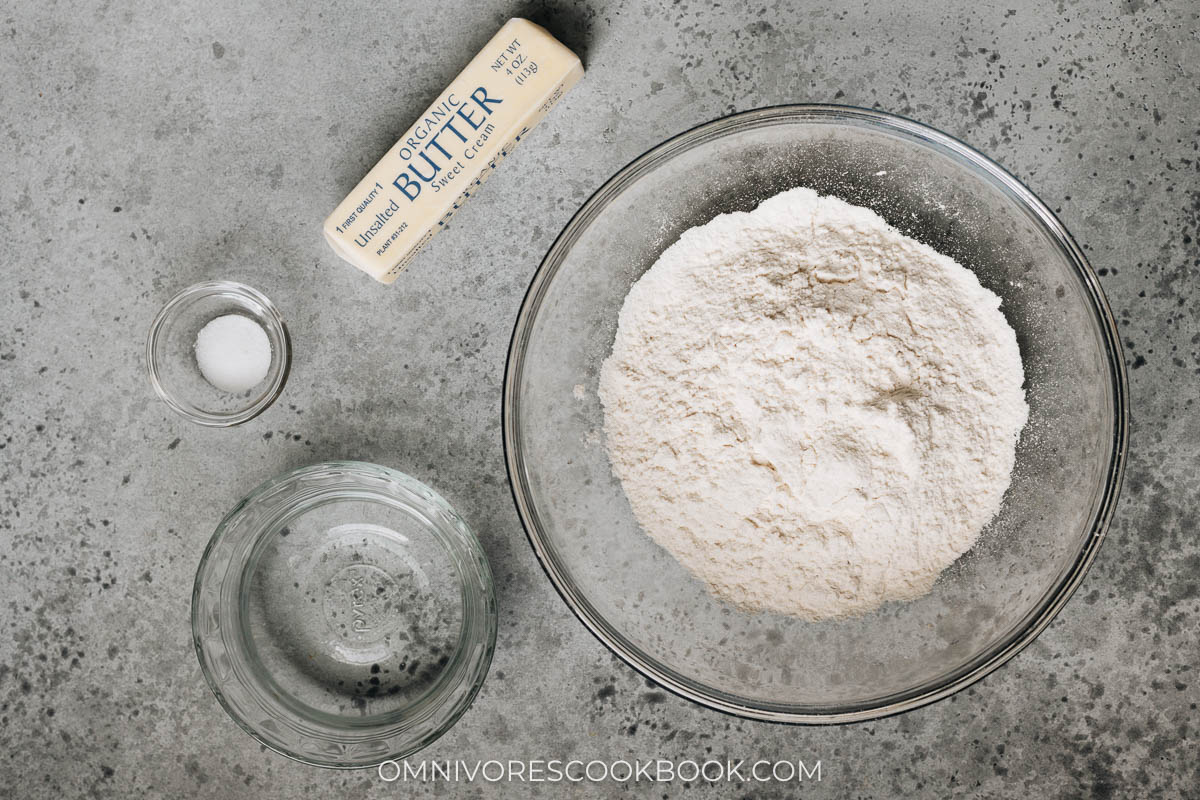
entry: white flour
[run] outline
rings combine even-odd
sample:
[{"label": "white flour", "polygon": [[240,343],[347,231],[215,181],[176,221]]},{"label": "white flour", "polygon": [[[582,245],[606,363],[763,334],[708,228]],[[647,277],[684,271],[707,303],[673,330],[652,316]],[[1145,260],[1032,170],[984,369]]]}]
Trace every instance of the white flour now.
[{"label": "white flour", "polygon": [[1017,438],[1027,418],[1022,366],[1014,333],[999,310],[1000,301],[967,268],[892,229],[874,212],[802,188],[775,195],[752,212],[724,215],[684,233],[632,288],[622,309],[612,353],[602,366],[599,391],[610,458],[637,519],[646,532],[723,599],[741,607],[818,619],[865,613],[890,600],[913,599],[929,591],[940,572],[967,550],[998,510],[1010,480]]}]

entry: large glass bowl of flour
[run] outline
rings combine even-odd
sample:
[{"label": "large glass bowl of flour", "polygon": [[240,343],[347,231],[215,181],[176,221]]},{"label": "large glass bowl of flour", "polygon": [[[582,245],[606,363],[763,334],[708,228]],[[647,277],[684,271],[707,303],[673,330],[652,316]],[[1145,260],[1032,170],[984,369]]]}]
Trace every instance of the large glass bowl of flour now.
[{"label": "large glass bowl of flour", "polygon": [[[1000,166],[951,137],[906,119],[868,110],[830,106],[788,106],[741,113],[700,126],[656,147],[620,171],[589,199],[559,236],[534,278],[515,327],[505,382],[503,423],[507,465],[518,510],[538,558],[565,601],[589,629],[625,661],[664,687],[710,707],[748,717],[802,723],[849,722],[905,711],[953,693],[1002,665],[1045,628],[1081,582],[1106,532],[1120,486],[1127,439],[1126,379],[1114,322],[1100,288],[1080,249],[1048,208]],[[610,462],[598,384],[629,289],[683,232],[725,213],[752,210],[769,198],[799,186],[872,210],[895,229],[966,266],[996,296],[1019,345],[1029,416],[1017,446],[1015,467],[1001,509],[971,548],[943,572],[928,594],[850,617],[815,621],[783,613],[748,611],[718,598],[642,530]]]}]

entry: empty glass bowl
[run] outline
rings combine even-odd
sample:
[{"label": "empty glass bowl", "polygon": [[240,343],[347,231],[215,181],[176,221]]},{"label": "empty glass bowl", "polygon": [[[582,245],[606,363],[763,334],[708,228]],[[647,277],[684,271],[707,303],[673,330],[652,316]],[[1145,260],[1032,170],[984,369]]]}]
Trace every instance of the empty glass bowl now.
[{"label": "empty glass bowl", "polygon": [[[629,164],[597,191],[564,229],[535,276],[515,326],[504,390],[503,424],[507,464],[519,512],[540,562],[570,607],[619,656],[664,687],[713,708],[750,717],[808,724],[863,720],[914,708],[959,690],[1005,662],[1043,630],[1081,581],[1107,529],[1121,481],[1127,437],[1126,379],[1115,325],[1094,274],[1061,223],[1032,193],[997,165],[961,142],[922,125],[875,111],[829,106],[793,106],[756,110],[711,122],[667,141]],[[931,593],[910,603],[891,603],[861,618],[821,622],[741,611],[712,598],[703,585],[641,531],[608,462],[596,389],[600,364],[610,351],[620,310],[630,286],[683,231],[725,212],[748,211],[780,191],[802,185],[873,210],[898,229],[964,264],[1002,299],[1002,310],[1018,335],[1032,414],[1018,446],[1016,471],[1002,511],[971,550],[943,574]]]},{"label": "empty glass bowl", "polygon": [[[160,398],[179,414],[196,423],[212,427],[233,426],[250,420],[270,406],[282,391],[290,367],[290,344],[283,318],[270,300],[256,289],[233,281],[210,281],[194,285],[180,292],[163,307],[152,323],[146,346],[146,364],[152,386]],[[266,334],[271,347],[271,359],[266,376],[254,388],[238,393],[225,392],[211,385],[201,372],[195,354],[195,344],[199,331],[214,318],[236,313],[257,323]]]},{"label": "empty glass bowl", "polygon": [[264,744],[285,755],[318,766],[351,768],[405,757],[434,741],[465,712],[482,684],[491,660],[496,634],[496,609],[490,569],[475,536],[445,500],[417,480],[381,466],[356,462],[331,462],[303,468],[269,481],[236,506],[217,528],[198,568],[192,603],[193,636],[203,673],[222,706],[241,727]]}]

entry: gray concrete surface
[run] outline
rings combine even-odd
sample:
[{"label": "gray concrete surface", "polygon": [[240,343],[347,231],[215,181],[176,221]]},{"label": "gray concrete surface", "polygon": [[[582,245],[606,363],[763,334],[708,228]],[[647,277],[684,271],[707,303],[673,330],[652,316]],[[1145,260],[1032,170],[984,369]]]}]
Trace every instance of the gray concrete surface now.
[{"label": "gray concrete surface", "polygon": [[[562,787],[381,783],[372,772],[329,772],[298,765],[263,749],[228,720],[205,686],[190,644],[188,617],[193,570],[216,521],[248,488],[289,467],[346,456],[396,466],[440,488],[475,526],[495,568],[502,604],[497,654],[487,686],[459,725],[426,752],[429,758],[799,758],[822,761],[822,783],[803,786],[804,796],[1189,797],[1199,787],[1200,583],[1197,376],[1200,371],[1200,162],[1198,6],[1193,2],[789,3],[581,3],[559,7],[502,2],[314,4],[235,3],[18,3],[0,9],[0,797],[56,797],[555,796]],[[611,172],[666,136],[732,110],[793,101],[843,102],[903,113],[959,136],[1003,163],[1057,210],[1089,254],[1119,319],[1133,388],[1132,452],[1119,514],[1091,575],[1057,621],[1011,664],[951,700],[875,723],[814,730],[736,720],[656,692],[587,633],[550,587],[521,532],[504,474],[499,417],[505,351],[522,294],[544,251],[575,209]],[[392,288],[378,286],[334,258],[317,232],[321,219],[507,16],[534,14],[585,55],[589,75]],[[214,276],[244,280],[273,296],[290,322],[296,357],[285,396],[263,416],[236,430],[203,430],[175,416],[149,392],[141,360],[146,328],[161,304],[180,287]],[[579,796],[676,794],[684,786],[579,786]],[[694,785],[695,797],[773,796],[781,787]]]}]

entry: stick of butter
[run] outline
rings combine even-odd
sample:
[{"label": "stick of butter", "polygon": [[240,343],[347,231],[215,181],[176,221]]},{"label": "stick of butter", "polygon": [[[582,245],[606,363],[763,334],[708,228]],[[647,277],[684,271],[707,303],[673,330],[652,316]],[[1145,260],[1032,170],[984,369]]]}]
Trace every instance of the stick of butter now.
[{"label": "stick of butter", "polygon": [[506,24],[332,213],[323,225],[325,237],[339,256],[383,283],[391,283],[430,239],[487,178],[495,167],[584,74],[580,59],[537,24],[516,17]]}]

